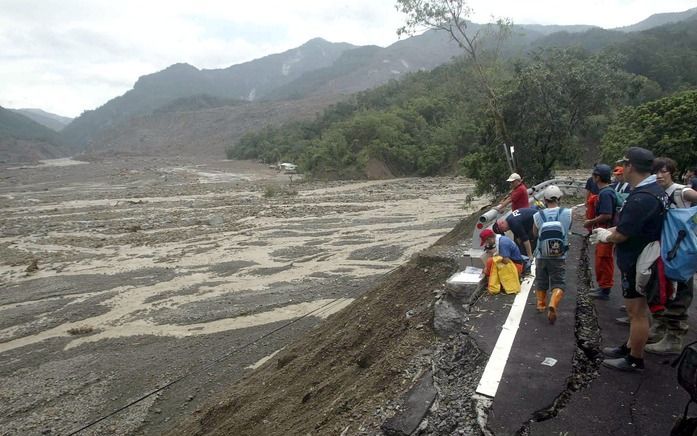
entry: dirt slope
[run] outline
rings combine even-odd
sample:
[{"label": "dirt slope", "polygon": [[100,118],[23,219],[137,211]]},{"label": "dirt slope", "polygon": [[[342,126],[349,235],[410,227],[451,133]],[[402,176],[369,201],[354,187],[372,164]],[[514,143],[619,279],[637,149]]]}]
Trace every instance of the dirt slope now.
[{"label": "dirt slope", "polygon": [[[420,372],[430,367],[429,352],[437,341],[432,326],[434,290],[440,288],[457,267],[454,261],[426,255],[418,255],[406,264],[387,275],[381,283],[342,311],[331,317],[314,332],[282,351],[253,374],[228,388],[226,393],[194,419],[184,419],[176,435],[215,435],[375,434],[382,422],[399,407],[394,400],[411,387]],[[462,229],[470,229],[479,214],[475,214],[463,221],[436,245],[453,245],[469,236]]]}]

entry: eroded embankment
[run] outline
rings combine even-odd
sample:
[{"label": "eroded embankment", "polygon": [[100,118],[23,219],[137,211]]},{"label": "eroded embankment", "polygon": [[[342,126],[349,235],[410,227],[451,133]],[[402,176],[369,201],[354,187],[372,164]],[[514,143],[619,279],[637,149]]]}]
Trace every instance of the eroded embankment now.
[{"label": "eroded embankment", "polygon": [[[394,422],[396,417],[415,412],[420,422],[412,434],[427,435],[457,434],[480,435],[494,434],[487,428],[488,404],[472,400],[488,358],[468,331],[469,305],[444,294],[443,283],[457,267],[459,244],[466,240],[478,214],[465,219],[430,249],[422,252],[405,265],[390,273],[373,289],[341,312],[331,317],[317,330],[281,351],[250,376],[229,387],[223,395],[192,419],[185,419],[176,434],[286,435],[291,434],[406,434]],[[587,241],[583,240],[580,250],[581,263],[574,281],[578,284],[575,324],[576,349],[573,358],[572,370],[553,403],[533,413],[528,422],[522,424],[517,434],[529,434],[529,422],[553,419],[575,392],[589,384],[597,375],[600,334],[594,307],[586,292],[591,283]],[[423,384],[432,390],[435,398],[429,397],[422,413],[409,411],[410,390]],[[450,316],[459,316],[450,331],[443,327],[443,306]],[[477,294],[469,296],[469,302],[476,300]]]},{"label": "eroded embankment", "polygon": [[[339,313],[329,318],[321,327],[285,349],[250,376],[231,386],[210,408],[180,427],[177,434],[287,435],[292,434],[375,434],[385,419],[395,414],[400,406],[400,398],[432,364],[434,354],[439,357],[444,351],[436,348],[438,340],[433,328],[434,291],[441,290],[444,282],[457,268],[456,256],[417,255],[409,262],[387,275],[377,286]],[[466,219],[451,232],[452,239],[460,241],[468,237],[461,228],[471,229],[477,214]],[[447,245],[440,251],[457,250],[456,245]]]}]

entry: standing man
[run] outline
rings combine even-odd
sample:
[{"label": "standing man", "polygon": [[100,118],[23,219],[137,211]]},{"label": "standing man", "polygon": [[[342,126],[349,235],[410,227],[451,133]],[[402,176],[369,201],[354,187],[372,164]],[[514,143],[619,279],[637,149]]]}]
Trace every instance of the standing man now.
[{"label": "standing man", "polygon": [[492,227],[494,232],[502,235],[509,230],[513,233],[515,241],[521,252],[527,255],[530,261],[533,255],[533,248],[532,244],[534,240],[532,235],[533,217],[538,210],[537,208],[526,208],[528,207],[515,210],[504,219],[499,219]]},{"label": "standing man", "polygon": [[[594,218],[588,219],[584,222],[584,227],[590,230],[597,228],[607,228],[611,226],[614,218],[616,207],[616,194],[614,189],[610,186],[612,169],[606,164],[599,164],[595,166],[592,176],[593,181],[598,188],[598,199],[595,206]],[[589,295],[593,298],[603,300],[608,300],[614,282],[613,278],[614,274],[613,244],[600,242],[595,246],[595,274],[598,287]]]},{"label": "standing man", "polygon": [[511,210],[515,210],[529,207],[529,202],[528,189],[521,177],[518,173],[512,173],[506,181],[511,183],[511,191],[495,209],[501,214],[509,203],[511,204]]},{"label": "standing man", "polygon": [[636,267],[638,258],[645,247],[651,242],[660,240],[663,223],[663,218],[667,204],[667,197],[664,191],[656,182],[656,176],[651,174],[654,156],[651,151],[638,147],[630,147],[625,153],[622,162],[625,179],[632,186],[632,190],[620,212],[618,226],[608,229],[596,228],[590,238],[591,243],[595,244],[599,242],[616,244],[617,263],[621,272],[624,301],[630,320],[630,331],[628,341],[619,347],[607,347],[602,350],[607,358],[603,361],[603,365],[617,370],[638,372],[643,371],[644,365],[643,355],[649,332],[649,310],[646,297],[636,291]]},{"label": "standing man", "polygon": [[546,304],[547,292],[551,290],[551,295],[548,310],[548,321],[553,325],[557,318],[557,310],[565,289],[565,259],[568,246],[568,235],[572,221],[571,209],[560,208],[560,202],[562,195],[560,188],[554,185],[549,185],[545,190],[543,195],[546,208],[535,213],[532,232],[534,237],[538,238],[538,248],[536,252],[536,275],[535,279],[537,306],[537,311],[544,312]]},{"label": "standing man", "polygon": [[[678,282],[675,297],[667,301],[664,310],[653,314],[654,325],[651,330],[658,334],[653,339],[656,343],[646,345],[645,350],[650,353],[661,354],[678,354],[682,351],[684,339],[687,334],[687,312],[693,300],[694,278],[684,282]],[[673,182],[673,177],[678,177],[676,162],[669,158],[657,158],[654,162],[653,170],[656,175],[657,182],[665,191],[668,196],[670,208],[685,208],[697,203],[697,191],[683,185]]]}]

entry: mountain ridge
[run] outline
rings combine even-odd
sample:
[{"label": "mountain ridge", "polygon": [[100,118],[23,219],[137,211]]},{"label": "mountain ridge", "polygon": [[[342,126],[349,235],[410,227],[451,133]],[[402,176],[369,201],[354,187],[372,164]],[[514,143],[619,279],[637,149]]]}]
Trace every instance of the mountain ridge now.
[{"label": "mountain ridge", "polygon": [[46,127],[57,132],[61,131],[66,126],[74,119],[72,118],[62,116],[48,112],[38,108],[31,108],[9,109],[8,110],[21,114]]}]

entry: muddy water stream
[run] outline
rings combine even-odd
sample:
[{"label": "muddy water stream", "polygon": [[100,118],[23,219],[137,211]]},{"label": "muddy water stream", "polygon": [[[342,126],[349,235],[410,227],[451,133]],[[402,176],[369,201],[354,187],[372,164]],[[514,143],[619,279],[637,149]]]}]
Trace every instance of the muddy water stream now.
[{"label": "muddy water stream", "polygon": [[[125,434],[140,428],[164,429],[176,406],[191,411],[223,383],[243,376],[265,358],[308,329],[321,327],[321,320],[354,301],[380,277],[449,231],[460,218],[484,204],[482,199],[463,207],[473,184],[463,178],[402,179],[365,182],[300,183],[257,163],[149,158],[127,158],[71,165],[66,161],[0,169],[0,386],[0,424],[3,434],[63,433],[99,416],[176,375],[192,371],[231,348],[244,346],[244,351],[229,358],[225,368],[190,378],[184,386],[106,421],[92,430]],[[310,315],[260,344],[258,339],[287,321]],[[197,398],[182,403],[181,396]]]}]

